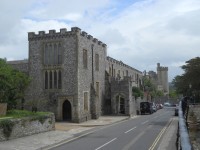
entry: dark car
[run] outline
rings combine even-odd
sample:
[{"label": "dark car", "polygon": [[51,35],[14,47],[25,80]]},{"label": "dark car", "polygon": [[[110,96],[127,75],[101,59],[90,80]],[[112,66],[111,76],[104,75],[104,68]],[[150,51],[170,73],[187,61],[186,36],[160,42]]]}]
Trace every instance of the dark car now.
[{"label": "dark car", "polygon": [[147,102],[141,102],[140,105],[140,110],[141,114],[143,114],[147,113],[152,114],[153,112],[153,103]]}]

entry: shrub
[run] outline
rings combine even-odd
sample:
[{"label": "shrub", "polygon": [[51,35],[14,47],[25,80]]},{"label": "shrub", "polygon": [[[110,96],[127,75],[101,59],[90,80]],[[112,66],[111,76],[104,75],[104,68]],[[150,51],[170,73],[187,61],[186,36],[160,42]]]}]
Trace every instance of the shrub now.
[{"label": "shrub", "polygon": [[14,124],[15,123],[11,121],[13,120],[7,119],[3,120],[1,120],[0,123],[0,128],[4,129],[3,130],[4,136],[8,139],[10,136],[11,135]]}]

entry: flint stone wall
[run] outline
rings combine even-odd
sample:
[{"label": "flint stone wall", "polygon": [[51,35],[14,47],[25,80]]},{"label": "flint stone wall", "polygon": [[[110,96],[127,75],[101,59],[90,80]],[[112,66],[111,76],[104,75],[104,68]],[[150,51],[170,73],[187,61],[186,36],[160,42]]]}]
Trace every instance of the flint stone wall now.
[{"label": "flint stone wall", "polygon": [[53,113],[45,115],[45,119],[43,121],[39,120],[35,120],[29,117],[21,119],[12,119],[10,120],[14,123],[14,127],[13,125],[12,130],[10,136],[8,138],[5,136],[3,132],[3,128],[0,128],[0,141],[11,140],[9,139],[14,139],[22,137],[27,136],[44,132],[48,131],[55,130],[55,117]]}]

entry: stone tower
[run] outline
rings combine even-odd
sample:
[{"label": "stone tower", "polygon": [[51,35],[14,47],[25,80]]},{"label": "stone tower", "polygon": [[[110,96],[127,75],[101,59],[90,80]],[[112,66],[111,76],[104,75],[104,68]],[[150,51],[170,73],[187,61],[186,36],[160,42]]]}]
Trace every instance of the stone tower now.
[{"label": "stone tower", "polygon": [[57,120],[69,120],[73,122],[82,122],[94,118],[98,118],[101,114],[101,107],[104,96],[105,86],[104,88],[105,76],[105,67],[107,46],[103,43],[92,36],[83,31],[77,27],[73,27],[70,32],[65,29],[60,29],[60,33],[50,29],[48,34],[41,30],[37,35],[33,32],[28,32],[29,48],[29,60],[28,64],[29,70],[29,76],[33,79],[28,89],[26,96],[27,104],[29,101],[36,104],[39,110],[54,112]]},{"label": "stone tower", "polygon": [[160,63],[157,63],[157,78],[158,86],[158,90],[162,90],[166,96],[167,95],[169,94],[169,90],[168,75],[168,67],[164,67],[160,66]]}]

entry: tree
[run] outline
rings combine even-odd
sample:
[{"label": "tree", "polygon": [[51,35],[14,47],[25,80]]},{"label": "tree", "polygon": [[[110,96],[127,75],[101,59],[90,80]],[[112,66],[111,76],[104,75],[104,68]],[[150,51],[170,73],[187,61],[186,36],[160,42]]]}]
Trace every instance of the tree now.
[{"label": "tree", "polygon": [[0,60],[0,102],[4,102],[8,104],[8,109],[10,109],[16,106],[17,100],[19,100],[23,99],[24,95],[24,92],[26,88],[30,82],[30,78],[25,74],[12,68],[11,66],[7,64],[5,60],[1,59]]},{"label": "tree", "polygon": [[132,87],[132,94],[135,98],[135,100],[139,97],[143,98],[143,92],[139,89],[141,88],[136,87]]},{"label": "tree", "polygon": [[181,76],[177,76],[173,79],[173,83],[176,88],[176,92],[179,94],[182,94],[187,96],[191,96],[192,93],[194,93],[197,99],[198,98],[199,100],[200,94],[200,61],[200,57],[195,57],[197,58],[193,58],[187,61],[186,60],[186,64],[180,67],[184,70],[184,72]]}]

